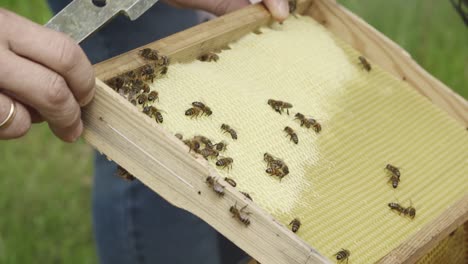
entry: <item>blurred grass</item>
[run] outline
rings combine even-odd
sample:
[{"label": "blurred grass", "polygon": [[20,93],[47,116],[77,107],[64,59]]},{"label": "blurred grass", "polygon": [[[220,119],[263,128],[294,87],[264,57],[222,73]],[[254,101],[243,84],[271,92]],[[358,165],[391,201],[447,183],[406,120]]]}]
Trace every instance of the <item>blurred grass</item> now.
[{"label": "blurred grass", "polygon": [[465,98],[468,98],[468,29],[464,24],[460,16],[456,13],[449,0],[428,1],[420,0],[409,1],[405,0],[393,0],[389,1],[379,0],[343,0],[339,2],[359,15],[370,24],[396,42],[411,54],[414,59],[431,74],[443,82]]},{"label": "blurred grass", "polygon": [[48,8],[46,0],[0,0],[0,7],[4,8],[26,17],[35,22],[40,24],[44,24],[51,17],[51,13]]},{"label": "blurred grass", "polygon": [[[0,263],[97,263],[92,237],[90,216],[91,160],[91,149],[82,142],[73,145],[62,143],[50,134],[46,125],[37,125],[25,138],[15,141],[0,141]],[[468,97],[468,36],[466,28],[447,0],[437,1],[413,0],[346,0],[342,3],[399,44],[411,54],[413,58],[431,73],[466,98]],[[48,20],[50,14],[44,0],[0,0],[0,6],[18,13],[42,24]]]}]

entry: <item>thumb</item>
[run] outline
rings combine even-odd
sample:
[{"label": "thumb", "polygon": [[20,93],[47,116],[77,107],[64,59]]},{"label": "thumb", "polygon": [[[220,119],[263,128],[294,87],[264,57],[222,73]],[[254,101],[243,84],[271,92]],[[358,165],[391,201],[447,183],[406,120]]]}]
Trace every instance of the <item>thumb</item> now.
[{"label": "thumb", "polygon": [[219,16],[228,13],[246,6],[250,4],[249,0],[201,0],[197,1],[189,0],[163,0],[173,6],[181,8],[187,8],[200,9],[214,14]]},{"label": "thumb", "polygon": [[288,1],[286,0],[264,0],[263,2],[272,15],[275,20],[281,21],[285,20],[288,16],[289,14],[289,10]]},{"label": "thumb", "polygon": [[[165,0],[165,2],[177,7],[192,8],[204,10],[219,16],[236,10],[246,6],[250,4],[250,0],[202,0],[198,1],[186,0]],[[289,13],[288,0],[264,0],[263,2],[272,15],[275,20],[282,21],[288,17]],[[259,1],[253,0],[251,2],[257,2]]]}]

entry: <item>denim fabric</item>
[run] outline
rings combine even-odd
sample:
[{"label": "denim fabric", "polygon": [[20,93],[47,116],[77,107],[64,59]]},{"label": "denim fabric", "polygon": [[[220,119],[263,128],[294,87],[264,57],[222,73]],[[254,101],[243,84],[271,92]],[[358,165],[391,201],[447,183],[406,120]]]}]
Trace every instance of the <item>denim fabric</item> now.
[{"label": "denim fabric", "polygon": [[[100,263],[105,264],[176,263],[225,264],[236,263],[246,256],[243,252],[204,222],[192,214],[174,207],[137,180],[132,182],[127,182],[115,176],[116,165],[108,161],[103,155],[96,154],[95,163],[95,173],[93,191],[93,224]],[[96,63],[151,42],[199,23],[199,18],[196,12],[188,10],[175,9],[163,3],[158,3],[136,21],[130,21],[122,16],[116,18],[81,44],[92,63]],[[48,0],[54,13],[60,11],[70,1],[66,0]]]}]

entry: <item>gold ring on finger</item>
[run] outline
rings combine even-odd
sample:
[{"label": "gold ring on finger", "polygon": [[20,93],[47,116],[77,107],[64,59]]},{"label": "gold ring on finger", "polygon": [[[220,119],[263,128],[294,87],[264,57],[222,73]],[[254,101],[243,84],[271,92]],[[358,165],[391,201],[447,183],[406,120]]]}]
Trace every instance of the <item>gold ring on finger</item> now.
[{"label": "gold ring on finger", "polygon": [[12,121],[13,120],[16,113],[16,106],[14,101],[10,99],[11,107],[10,105],[10,110],[7,117],[2,121],[0,123],[0,129],[8,126]]}]

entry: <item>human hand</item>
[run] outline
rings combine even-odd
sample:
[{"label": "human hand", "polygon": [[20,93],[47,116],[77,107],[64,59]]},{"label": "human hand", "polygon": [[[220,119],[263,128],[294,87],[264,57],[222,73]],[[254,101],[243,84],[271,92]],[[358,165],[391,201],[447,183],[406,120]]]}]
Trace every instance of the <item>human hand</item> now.
[{"label": "human hand", "polygon": [[[216,15],[222,15],[233,11],[241,8],[250,4],[250,0],[200,0],[196,1],[192,0],[164,0],[172,5],[179,7],[201,9],[212,13]],[[281,21],[285,20],[289,14],[288,0],[263,0],[264,4],[271,13],[274,19]]]},{"label": "human hand", "polygon": [[32,123],[46,121],[53,132],[56,136],[67,142],[74,142],[81,134],[83,129],[80,106],[83,106],[90,102],[94,94],[95,76],[91,64],[82,50],[72,39],[61,33],[43,27],[4,9],[0,8],[0,124],[8,117],[12,101],[16,107],[16,113],[7,125],[0,127],[0,139],[11,139],[21,137],[27,133]]}]

